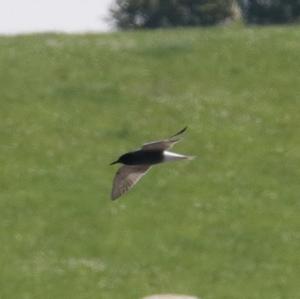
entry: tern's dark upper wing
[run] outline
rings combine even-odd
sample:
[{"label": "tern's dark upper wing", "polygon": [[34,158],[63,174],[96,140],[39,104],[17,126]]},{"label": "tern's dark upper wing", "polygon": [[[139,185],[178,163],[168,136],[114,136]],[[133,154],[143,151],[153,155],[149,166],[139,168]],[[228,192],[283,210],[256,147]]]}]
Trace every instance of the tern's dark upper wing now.
[{"label": "tern's dark upper wing", "polygon": [[133,187],[149,169],[152,166],[146,165],[135,165],[131,166],[127,165],[123,165],[125,166],[120,167],[115,176],[113,183],[113,187],[111,196],[112,200],[116,199]]},{"label": "tern's dark upper wing", "polygon": [[164,140],[156,141],[144,144],[142,147],[143,150],[166,150],[170,148],[179,141],[182,139],[178,138],[173,138],[177,136],[178,136],[184,132],[186,131],[187,127],[184,128],[174,135],[173,135],[169,138]]},{"label": "tern's dark upper wing", "polygon": [[175,137],[179,135],[180,135],[186,131],[188,127],[187,126],[185,127],[175,134],[170,137],[170,138]]}]

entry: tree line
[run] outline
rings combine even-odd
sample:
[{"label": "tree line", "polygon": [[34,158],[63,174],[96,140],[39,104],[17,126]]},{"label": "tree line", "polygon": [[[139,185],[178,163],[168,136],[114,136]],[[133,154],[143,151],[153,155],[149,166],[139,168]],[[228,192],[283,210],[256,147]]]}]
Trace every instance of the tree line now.
[{"label": "tree line", "polygon": [[207,26],[221,24],[235,19],[242,18],[246,23],[253,24],[280,24],[296,22],[300,20],[300,0],[116,0],[110,11],[112,20],[118,28],[123,29],[154,28],[165,27],[188,26]]}]

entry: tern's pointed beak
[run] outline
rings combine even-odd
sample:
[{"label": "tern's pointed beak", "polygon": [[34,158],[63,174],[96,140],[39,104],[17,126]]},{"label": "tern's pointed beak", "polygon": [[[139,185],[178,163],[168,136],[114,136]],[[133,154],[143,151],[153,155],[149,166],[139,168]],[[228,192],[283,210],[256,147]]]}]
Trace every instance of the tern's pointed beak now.
[{"label": "tern's pointed beak", "polygon": [[115,161],[109,164],[111,165],[115,164],[119,162],[117,159],[116,161]]}]

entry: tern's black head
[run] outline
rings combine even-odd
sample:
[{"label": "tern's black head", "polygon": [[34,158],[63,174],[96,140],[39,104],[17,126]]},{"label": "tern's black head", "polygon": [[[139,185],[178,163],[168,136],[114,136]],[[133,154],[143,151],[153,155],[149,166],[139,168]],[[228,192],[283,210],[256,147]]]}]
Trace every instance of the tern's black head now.
[{"label": "tern's black head", "polygon": [[120,163],[126,164],[126,162],[128,159],[128,157],[129,153],[127,153],[121,156],[115,161],[110,164],[111,165],[115,164]]},{"label": "tern's black head", "polygon": [[110,164],[111,165],[119,163],[128,164],[126,163],[129,158],[130,154],[129,156],[129,153],[127,153],[121,156],[115,161]]}]

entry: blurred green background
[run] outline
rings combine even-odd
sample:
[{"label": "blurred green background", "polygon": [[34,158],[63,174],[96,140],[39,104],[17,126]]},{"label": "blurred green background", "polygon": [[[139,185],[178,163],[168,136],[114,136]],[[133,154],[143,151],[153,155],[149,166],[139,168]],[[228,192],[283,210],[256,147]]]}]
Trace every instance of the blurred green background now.
[{"label": "blurred green background", "polygon": [[[284,27],[246,28],[233,26],[228,28],[163,30],[92,35],[57,35],[53,34],[0,37],[0,283],[0,299],[69,298],[133,299],[154,293],[188,293],[207,299],[262,299],[299,298],[300,252],[299,188],[300,144],[299,133],[300,115],[300,32],[299,27]],[[186,125],[190,126],[184,141],[176,146],[176,151],[197,156],[195,160],[154,167],[133,190],[116,202],[110,201],[111,183],[117,168],[108,164],[124,152],[138,147],[144,142],[167,137]]]}]

